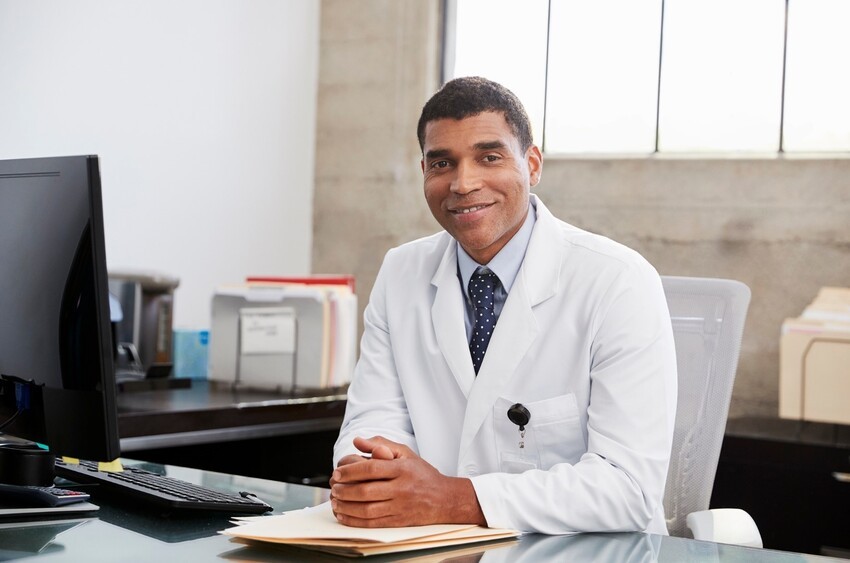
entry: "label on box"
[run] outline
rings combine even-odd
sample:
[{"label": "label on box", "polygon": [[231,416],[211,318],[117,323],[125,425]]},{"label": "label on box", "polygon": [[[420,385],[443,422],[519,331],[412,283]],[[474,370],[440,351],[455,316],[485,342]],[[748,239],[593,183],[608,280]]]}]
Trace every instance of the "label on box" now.
[{"label": "label on box", "polygon": [[287,307],[273,308],[244,308],[240,310],[240,354],[294,354],[296,347],[296,318],[294,309]]}]

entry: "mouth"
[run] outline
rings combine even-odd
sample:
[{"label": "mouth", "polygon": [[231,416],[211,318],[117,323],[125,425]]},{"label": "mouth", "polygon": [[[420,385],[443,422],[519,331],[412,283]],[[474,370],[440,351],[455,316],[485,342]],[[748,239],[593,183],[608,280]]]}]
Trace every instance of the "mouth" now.
[{"label": "mouth", "polygon": [[475,206],[469,207],[450,209],[448,210],[453,214],[460,215],[464,215],[476,212],[485,209],[489,207],[494,204],[481,204]]}]

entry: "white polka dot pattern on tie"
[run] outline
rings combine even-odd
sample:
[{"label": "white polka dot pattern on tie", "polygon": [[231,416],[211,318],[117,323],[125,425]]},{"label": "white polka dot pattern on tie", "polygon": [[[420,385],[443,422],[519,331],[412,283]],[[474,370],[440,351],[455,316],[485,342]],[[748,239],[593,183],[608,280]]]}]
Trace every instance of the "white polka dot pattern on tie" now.
[{"label": "white polka dot pattern on tie", "polygon": [[474,307],[474,324],[470,344],[470,351],[476,375],[481,365],[496,323],[495,306],[495,289],[499,281],[498,277],[491,271],[483,267],[479,267],[472,276],[469,283],[468,292]]}]

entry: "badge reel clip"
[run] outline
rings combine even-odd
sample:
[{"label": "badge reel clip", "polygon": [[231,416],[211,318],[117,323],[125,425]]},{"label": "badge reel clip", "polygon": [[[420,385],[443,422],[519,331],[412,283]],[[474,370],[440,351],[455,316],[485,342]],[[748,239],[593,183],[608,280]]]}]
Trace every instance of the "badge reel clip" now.
[{"label": "badge reel clip", "polygon": [[526,432],[526,427],[531,419],[530,411],[520,403],[516,403],[509,408],[507,412],[508,420],[519,427],[519,436],[518,449],[510,448],[500,452],[500,463],[501,471],[508,473],[517,474],[530,470],[537,469],[540,467],[540,461],[535,447],[533,447],[533,442],[526,448],[525,438]]},{"label": "badge reel clip", "polygon": [[518,426],[520,435],[519,448],[524,450],[525,446],[525,426],[530,422],[530,411],[520,403],[516,403],[508,409],[507,414],[509,420]]}]

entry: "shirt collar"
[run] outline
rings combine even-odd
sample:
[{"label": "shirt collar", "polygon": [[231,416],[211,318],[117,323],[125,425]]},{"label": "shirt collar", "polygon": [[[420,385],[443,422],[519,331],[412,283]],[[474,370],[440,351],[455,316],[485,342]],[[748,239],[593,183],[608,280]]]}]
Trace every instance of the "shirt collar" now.
[{"label": "shirt collar", "polygon": [[[505,292],[509,293],[523,261],[536,219],[536,210],[532,200],[529,204],[528,212],[522,227],[506,244],[488,264],[484,265],[497,275]],[[476,269],[481,265],[469,256],[458,242],[457,247],[458,267],[461,278],[463,290],[466,295],[469,282]]]}]

